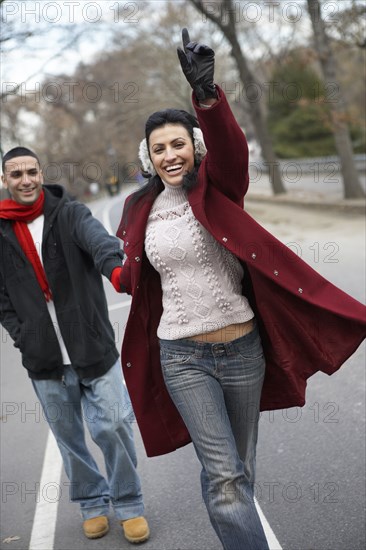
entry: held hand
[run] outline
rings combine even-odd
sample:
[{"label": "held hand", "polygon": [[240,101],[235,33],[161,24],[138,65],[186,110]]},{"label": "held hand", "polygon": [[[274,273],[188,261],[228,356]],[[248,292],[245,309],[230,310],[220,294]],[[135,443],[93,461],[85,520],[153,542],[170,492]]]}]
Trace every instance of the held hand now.
[{"label": "held hand", "polygon": [[177,49],[178,57],[184,74],[187,80],[194,91],[198,101],[202,101],[208,98],[217,98],[214,82],[214,59],[215,55],[213,50],[209,47],[205,45],[190,41],[188,30],[185,27],[182,31],[182,39],[184,51],[180,48]]},{"label": "held hand", "polygon": [[113,269],[110,280],[112,284],[117,292],[122,292],[121,288],[120,279],[121,274],[122,270],[122,267],[117,267]]}]

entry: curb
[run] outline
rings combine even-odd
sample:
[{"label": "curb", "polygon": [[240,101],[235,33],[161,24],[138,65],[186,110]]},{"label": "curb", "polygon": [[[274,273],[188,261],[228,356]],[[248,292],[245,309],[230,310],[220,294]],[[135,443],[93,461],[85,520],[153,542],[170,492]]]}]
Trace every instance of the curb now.
[{"label": "curb", "polygon": [[312,195],[312,197],[302,194],[298,196],[290,193],[270,196],[271,195],[251,194],[250,190],[245,200],[248,203],[252,203],[257,202],[285,206],[289,206],[304,209],[328,210],[348,214],[366,215],[366,200],[362,198],[360,199],[342,199],[330,201],[328,200],[323,200],[320,196],[316,201]]}]

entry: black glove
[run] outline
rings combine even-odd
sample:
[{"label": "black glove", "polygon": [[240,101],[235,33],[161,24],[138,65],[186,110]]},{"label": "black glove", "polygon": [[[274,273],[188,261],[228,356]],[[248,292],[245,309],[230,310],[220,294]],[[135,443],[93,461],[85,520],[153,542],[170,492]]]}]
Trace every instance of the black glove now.
[{"label": "black glove", "polygon": [[190,41],[188,30],[185,27],[182,31],[182,38],[184,51],[180,48],[177,49],[179,59],[184,74],[187,80],[194,91],[198,101],[202,101],[207,98],[217,98],[214,82],[214,51],[209,47],[205,45]]}]

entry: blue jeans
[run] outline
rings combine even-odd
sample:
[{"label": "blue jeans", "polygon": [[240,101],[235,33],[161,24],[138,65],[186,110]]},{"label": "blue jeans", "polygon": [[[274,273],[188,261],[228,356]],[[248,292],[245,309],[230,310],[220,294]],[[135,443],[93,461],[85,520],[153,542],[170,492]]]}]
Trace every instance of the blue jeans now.
[{"label": "blue jeans", "polygon": [[[140,481],[136,470],[137,462],[131,423],[134,417],[128,393],[123,381],[120,363],[118,362],[105,374],[97,378],[87,378],[79,379],[71,365],[65,366],[64,381],[56,380],[32,380],[33,386],[40,401],[46,418],[59,446],[66,473],[70,481],[70,500],[79,503],[83,520],[107,514],[111,502],[117,519],[124,520],[143,515],[144,509]],[[108,481],[103,477],[85,442],[84,421],[88,427],[92,439],[100,448],[104,457]]]},{"label": "blue jeans", "polygon": [[254,502],[255,461],[259,414],[259,404],[265,368],[264,356],[257,327],[253,331],[242,337],[227,343],[208,343],[189,340],[160,340],[161,360],[163,374],[168,391],[183,419],[191,436],[198,458],[202,464],[201,481],[203,498],[212,524],[225,550],[268,550],[268,544]]}]

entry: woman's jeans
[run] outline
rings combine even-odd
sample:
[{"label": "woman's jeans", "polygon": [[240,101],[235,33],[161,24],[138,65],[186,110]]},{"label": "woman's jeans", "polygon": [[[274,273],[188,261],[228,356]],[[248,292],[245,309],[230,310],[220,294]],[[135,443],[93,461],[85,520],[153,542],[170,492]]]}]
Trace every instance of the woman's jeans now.
[{"label": "woman's jeans", "polygon": [[212,524],[225,550],[268,550],[266,539],[254,502],[255,460],[259,414],[259,404],[265,368],[263,352],[257,326],[253,331],[240,338],[227,343],[208,343],[189,340],[160,340],[162,370],[166,385],[172,399],[186,424],[202,467],[201,480],[203,498]]},{"label": "woman's jeans", "polygon": [[[144,511],[140,482],[136,469],[137,462],[131,422],[134,418],[131,403],[123,380],[119,360],[108,372],[97,378],[87,378],[79,379],[73,367],[69,365],[65,366],[64,380],[32,380],[33,386],[40,401],[46,418],[59,446],[67,476],[70,481],[70,499],[74,502],[79,502],[83,519],[89,519],[101,515],[107,515],[111,502],[117,519],[123,520],[142,515]],[[101,474],[96,463],[86,445],[83,419],[86,424],[93,440],[100,448],[104,457],[108,481]]]}]

